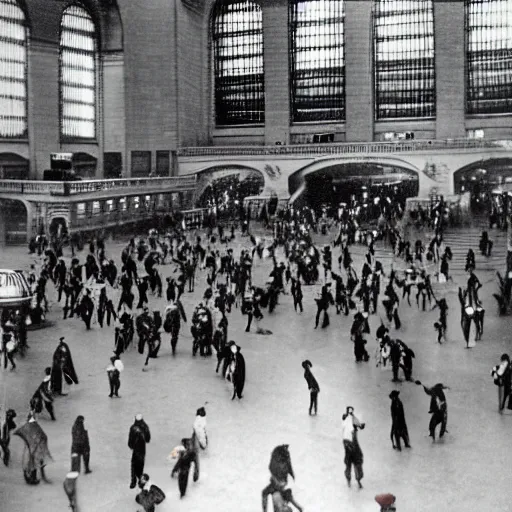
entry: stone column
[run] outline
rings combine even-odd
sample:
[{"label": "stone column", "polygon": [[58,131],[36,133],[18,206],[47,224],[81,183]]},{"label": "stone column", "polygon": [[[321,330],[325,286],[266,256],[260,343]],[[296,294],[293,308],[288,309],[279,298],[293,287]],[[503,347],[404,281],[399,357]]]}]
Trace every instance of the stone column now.
[{"label": "stone column", "polygon": [[346,87],[346,142],[368,142],[373,141],[373,124],[374,120],[373,95],[373,72],[372,15],[372,2],[369,0],[345,1],[345,65]]},{"label": "stone column", "polygon": [[466,81],[465,70],[465,27],[464,2],[455,1],[449,2],[441,2],[435,1],[434,6],[436,95],[436,139],[465,138],[465,85]]},{"label": "stone column", "polygon": [[30,179],[42,179],[44,169],[50,169],[50,153],[60,151],[59,102],[59,49],[56,43],[32,39],[29,48],[28,99],[29,137],[30,145]]},{"label": "stone column", "polygon": [[125,136],[126,132],[125,121],[125,98],[124,75],[124,54],[121,52],[109,52],[103,54],[102,58],[103,72],[103,116],[104,138],[104,151],[122,153],[122,159],[123,171],[128,170],[127,161]]},{"label": "stone column", "polygon": [[288,22],[288,0],[275,0],[273,1],[263,2],[264,59],[265,85],[265,145],[273,145],[277,142],[288,145],[290,137],[290,107],[289,84],[289,45]]}]

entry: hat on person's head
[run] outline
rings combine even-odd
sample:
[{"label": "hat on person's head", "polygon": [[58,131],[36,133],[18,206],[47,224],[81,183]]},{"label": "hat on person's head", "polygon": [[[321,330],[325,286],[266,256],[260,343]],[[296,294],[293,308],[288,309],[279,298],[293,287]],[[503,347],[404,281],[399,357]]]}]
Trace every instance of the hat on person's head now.
[{"label": "hat on person's head", "polygon": [[397,398],[399,396],[400,392],[401,391],[395,390],[394,390],[390,393],[389,398],[394,399],[392,398]]},{"label": "hat on person's head", "polygon": [[394,504],[396,500],[395,496],[389,493],[385,493],[385,494],[376,495],[375,497],[375,501],[384,509]]},{"label": "hat on person's head", "polygon": [[206,411],[204,407],[200,407],[196,412],[196,415],[204,417],[205,415],[206,417]]},{"label": "hat on person's head", "polygon": [[140,413],[136,415],[135,418],[136,421],[142,421],[143,419],[142,413],[141,415]]},{"label": "hat on person's head", "polygon": [[302,366],[305,370],[307,367],[311,367],[313,366],[311,362],[312,361],[306,360],[302,362]]},{"label": "hat on person's head", "polygon": [[60,337],[59,340],[61,342],[63,342],[65,338],[66,337]]}]

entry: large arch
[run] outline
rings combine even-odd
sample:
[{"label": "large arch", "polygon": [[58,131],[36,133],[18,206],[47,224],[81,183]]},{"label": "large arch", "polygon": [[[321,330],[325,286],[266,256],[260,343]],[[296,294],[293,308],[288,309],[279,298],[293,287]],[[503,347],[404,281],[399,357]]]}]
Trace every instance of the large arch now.
[{"label": "large arch", "polygon": [[453,175],[454,190],[455,194],[470,193],[472,210],[476,211],[481,210],[486,210],[490,203],[492,191],[501,185],[507,183],[512,183],[512,157],[503,157],[499,158],[488,158],[475,161],[456,170]]},{"label": "large arch", "polygon": [[49,2],[45,0],[24,0],[19,4],[25,7],[31,30],[31,39],[59,43],[60,25],[62,14],[66,8],[75,3],[82,4],[89,10],[97,27],[99,51],[123,51],[123,27],[117,0],[80,0],[75,2],[71,0],[62,2]]},{"label": "large arch", "polygon": [[30,218],[28,205],[25,201],[14,199],[0,199],[0,220],[3,224],[3,230],[5,234],[5,245],[22,245],[26,243],[30,234]]},{"label": "large arch", "polygon": [[340,202],[348,203],[354,200],[364,203],[373,201],[374,197],[389,196],[391,190],[405,203],[406,197],[416,197],[419,192],[419,170],[414,165],[399,159],[393,159],[364,157],[348,159],[330,159],[318,161],[303,168],[290,175],[288,179],[290,202],[294,203],[298,201],[307,202],[316,208],[324,203],[331,204],[336,204]]},{"label": "large arch", "polygon": [[198,178],[195,195],[197,206],[203,207],[213,205],[231,208],[236,200],[238,205],[243,203],[244,197],[259,195],[265,187],[265,176],[261,171],[248,166],[236,165],[215,165],[202,170],[197,174]]}]

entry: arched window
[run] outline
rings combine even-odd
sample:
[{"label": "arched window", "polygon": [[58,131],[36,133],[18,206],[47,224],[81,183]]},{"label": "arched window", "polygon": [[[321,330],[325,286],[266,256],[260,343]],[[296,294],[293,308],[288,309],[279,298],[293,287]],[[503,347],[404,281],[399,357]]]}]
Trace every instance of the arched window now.
[{"label": "arched window", "polygon": [[0,137],[20,137],[27,135],[27,31],[25,15],[15,0],[0,0]]},{"label": "arched window", "polygon": [[465,7],[465,12],[467,40],[466,56],[467,62],[467,83],[466,110],[468,114],[481,114],[512,113],[512,0],[466,0]]},{"label": "arched window", "polygon": [[435,77],[433,0],[375,0],[373,17],[374,43],[375,119],[404,118],[423,118],[435,116]]},{"label": "arched window", "polygon": [[219,0],[214,9],[213,16],[212,36],[216,125],[234,125],[263,123],[265,106],[264,95],[263,40],[262,12],[260,6],[251,1],[231,0]]},{"label": "arched window", "polygon": [[345,116],[345,89],[344,0],[290,0],[290,10],[291,108],[293,122],[343,120]]},{"label": "arched window", "polygon": [[82,7],[78,5],[73,5],[64,10],[61,22],[60,47],[60,128],[62,137],[94,139],[96,134],[96,32],[94,23],[88,12]]}]

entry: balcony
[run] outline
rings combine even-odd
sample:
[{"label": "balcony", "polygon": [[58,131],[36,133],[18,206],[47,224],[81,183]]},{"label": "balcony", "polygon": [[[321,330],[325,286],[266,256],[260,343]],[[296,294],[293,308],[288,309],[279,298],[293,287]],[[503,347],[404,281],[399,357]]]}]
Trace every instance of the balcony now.
[{"label": "balcony", "polygon": [[184,177],[136,178],[101,180],[87,180],[68,182],[62,182],[26,180],[0,180],[0,194],[18,194],[28,196],[34,195],[39,196],[65,196],[63,197],[94,195],[120,195],[133,192],[140,193],[167,193],[194,190],[196,181],[196,176],[185,176]]},{"label": "balcony", "polygon": [[447,140],[416,140],[400,142],[341,143],[313,144],[274,146],[229,146],[191,147],[178,150],[178,157],[204,157],[237,156],[298,155],[303,156],[365,154],[397,153],[448,150],[475,149],[506,149],[504,142],[485,139],[449,139]]}]

